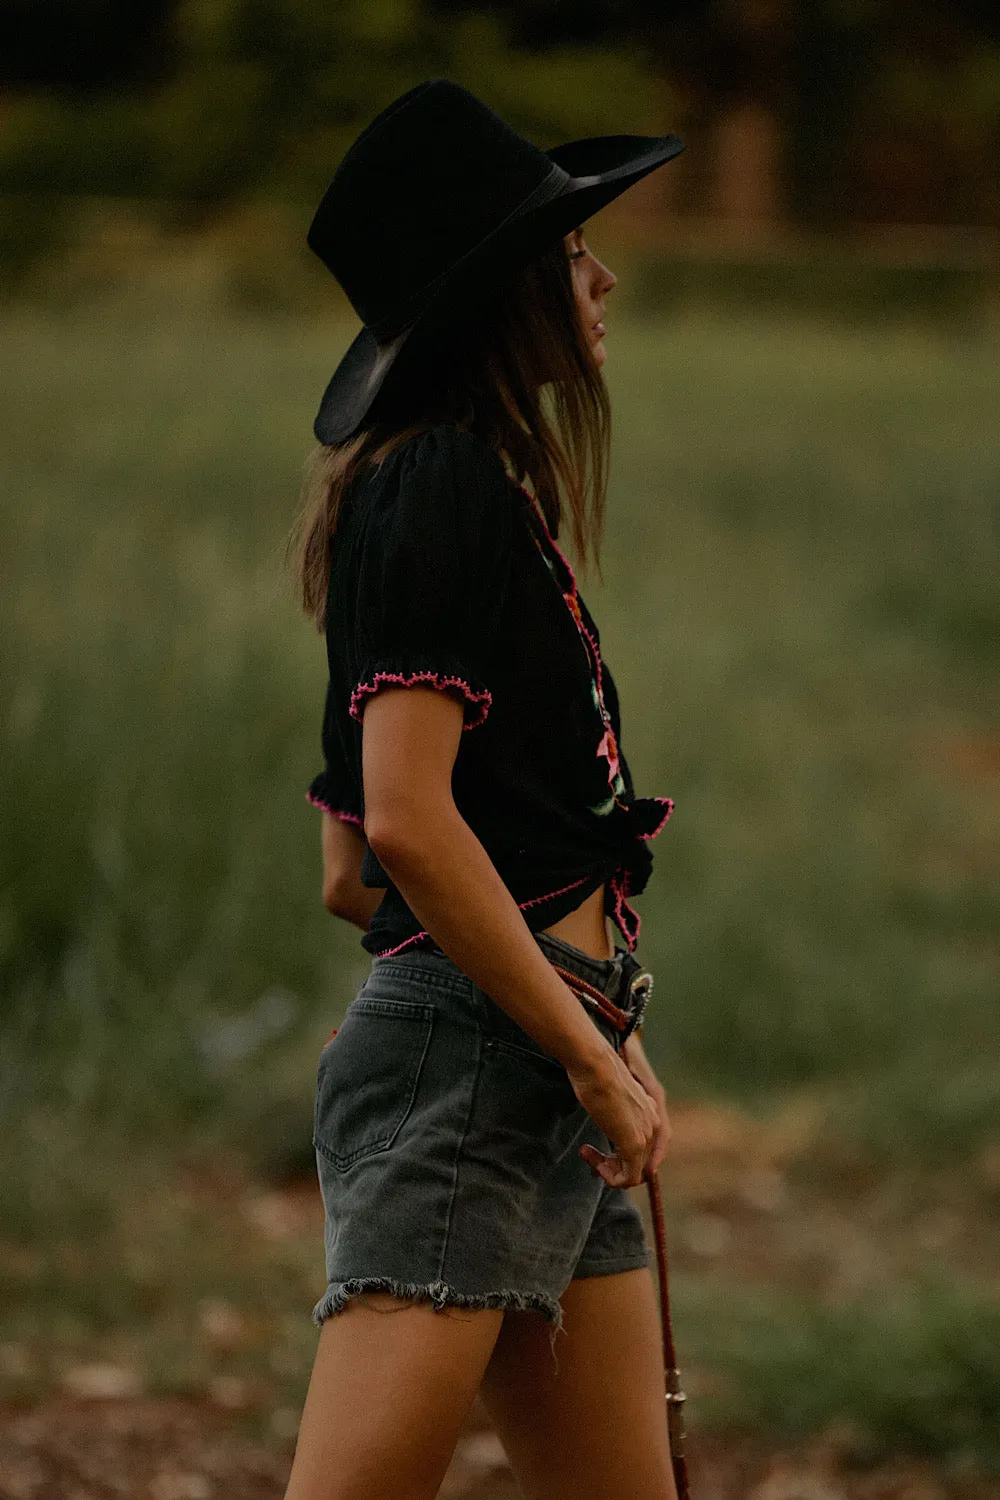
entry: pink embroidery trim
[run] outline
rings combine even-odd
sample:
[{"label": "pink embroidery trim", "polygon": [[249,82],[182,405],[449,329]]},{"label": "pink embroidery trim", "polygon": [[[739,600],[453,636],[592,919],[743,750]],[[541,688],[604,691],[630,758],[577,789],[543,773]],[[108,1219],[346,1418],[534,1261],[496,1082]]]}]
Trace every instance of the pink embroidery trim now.
[{"label": "pink embroidery trim", "polygon": [[333,807],[307,792],[306,799],[309,803],[341,821],[363,828],[363,817]]},{"label": "pink embroidery trim", "polygon": [[523,492],[531,502],[540,521],[551,546],[560,559],[568,574],[572,585],[572,592],[570,596],[564,595],[570,607],[580,631],[586,638],[589,643],[594,656],[598,689],[603,699],[601,669],[602,665],[600,651],[589,630],[583,621],[578,599],[579,589],[573,568],[568,559],[550,532],[543,513],[534,497],[520,486]]},{"label": "pink embroidery trim", "polygon": [[[596,691],[606,730],[597,751],[598,758],[602,756],[608,761],[609,783],[612,787],[620,768],[619,752],[604,704],[603,690],[602,659],[598,645],[583,620],[578,594],[578,586],[572,565],[552,535],[536,499],[524,486],[512,480],[533,509],[554,552],[558,555],[572,582],[572,594],[563,591],[563,597],[577,625],[578,630],[588,643],[593,660]],[[661,820],[651,832],[637,835],[647,841],[657,836],[675,808],[672,798],[655,797],[650,799],[663,805],[665,810]],[[636,923],[640,920],[632,908],[625,904]]]},{"label": "pink embroidery trim", "polygon": [[[564,887],[550,892],[522,903],[518,903],[518,907],[522,910],[546,901],[577,887],[590,878],[585,876]],[[425,931],[421,931],[401,943],[391,950],[387,950],[377,955],[379,957],[393,956],[422,938],[431,935]]]},{"label": "pink embroidery trim", "polygon": [[627,871],[617,871],[609,883],[615,897],[615,919],[628,945],[629,952],[633,952],[638,941],[642,921],[637,913],[624,898],[628,892],[629,880]]},{"label": "pink embroidery trim", "polygon": [[376,694],[381,683],[389,682],[410,686],[418,682],[426,682],[440,691],[452,686],[460,688],[467,702],[477,710],[477,717],[463,723],[463,731],[477,727],[485,721],[492,702],[492,696],[488,690],[477,692],[463,679],[430,671],[422,671],[410,674],[377,672],[370,682],[359,684],[351,694],[349,712],[358,722],[362,722],[363,716],[360,706],[365,697]]},{"label": "pink embroidery trim", "polygon": [[[517,486],[530,502],[550,545],[561,561],[571,579],[571,591],[560,588],[561,595],[574,620],[579,633],[589,649],[588,654],[591,660],[594,691],[605,731],[596,753],[598,758],[604,757],[608,765],[608,780],[615,803],[622,808],[627,805],[618,801],[618,793],[622,788],[616,788],[620,765],[618,749],[609,714],[604,702],[602,660],[598,645],[583,619],[578,587],[574,571],[568,559],[552,536],[537,500],[521,485]],[[543,549],[535,536],[536,545]]]},{"label": "pink embroidery trim", "polygon": [[388,957],[393,956],[404,950],[424,937],[430,935],[425,931],[421,931],[410,938],[405,940],[394,948],[380,953],[375,956],[379,957]]},{"label": "pink embroidery trim", "polygon": [[656,796],[650,799],[663,805],[665,809],[663,816],[660,821],[650,833],[640,833],[638,837],[649,840],[657,836],[669,819],[674,809],[673,799]]},{"label": "pink embroidery trim", "polygon": [[529,899],[529,900],[518,904],[519,909],[523,910],[527,908],[546,901],[577,887],[585,882],[589,877],[582,877],[578,880],[573,882],[565,887],[553,891],[539,897]]},{"label": "pink embroidery trim", "polygon": [[569,561],[553,537],[537,500],[523,485],[517,484],[520,491],[531,504],[537,516],[539,517],[552,546],[561,559],[569,574],[575,590],[577,586],[574,572]]}]

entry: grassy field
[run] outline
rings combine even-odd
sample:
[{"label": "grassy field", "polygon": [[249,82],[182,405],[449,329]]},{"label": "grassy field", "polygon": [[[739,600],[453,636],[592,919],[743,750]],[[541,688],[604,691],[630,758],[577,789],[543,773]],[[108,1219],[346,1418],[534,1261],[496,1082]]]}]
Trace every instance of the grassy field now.
[{"label": "grassy field", "polygon": [[[933,1243],[903,1266],[863,1338],[851,1340],[879,1278],[835,1297],[756,1283],[744,1262],[706,1282],[694,1248],[677,1295],[677,1329],[700,1366],[729,1372],[721,1398],[705,1393],[701,1417],[803,1432],[848,1409],[866,1415],[876,1438],[1000,1465],[1000,1369],[996,1261],[1000,1179],[997,958],[1000,731],[995,711],[999,462],[996,336],[880,326],[877,330],[687,314],[667,322],[615,321],[607,345],[617,428],[602,585],[582,580],[622,697],[625,746],[639,791],[673,795],[677,812],[657,841],[639,951],[658,979],[648,1044],[673,1097],[767,1123],[808,1107],[817,1123],[788,1176],[805,1190],[824,1182],[849,1219],[860,1179],[898,1191],[885,1221],[901,1232],[915,1203],[929,1210],[949,1183],[971,1257]],[[308,1164],[315,1055],[368,969],[358,932],[328,918],[318,902],[318,819],[302,795],[316,768],[325,666],[321,641],[299,617],[281,564],[315,403],[349,332],[339,323],[135,290],[75,301],[9,305],[0,314],[4,587],[0,607],[5,792],[0,813],[0,1126],[6,1143],[0,1185],[0,1339],[28,1349],[52,1344],[55,1364],[27,1360],[14,1384],[46,1379],[64,1352],[140,1337],[150,1383],[172,1388],[206,1379],[184,1312],[215,1293],[260,1309],[262,1350],[280,1323],[289,1342],[278,1409],[301,1398],[320,1248],[252,1251],[233,1220],[206,1230],[224,1194],[189,1216],[185,1194],[211,1161],[239,1198]],[[958,1413],[942,1427],[935,1391]]]}]

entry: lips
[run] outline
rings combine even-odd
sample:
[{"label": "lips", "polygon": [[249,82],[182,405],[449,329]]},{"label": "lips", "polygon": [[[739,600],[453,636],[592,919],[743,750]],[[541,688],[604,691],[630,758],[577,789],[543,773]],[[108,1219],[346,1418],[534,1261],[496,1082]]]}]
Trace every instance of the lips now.
[{"label": "lips", "polygon": [[605,324],[599,321],[593,326],[593,330],[599,338],[605,336],[606,332]]}]

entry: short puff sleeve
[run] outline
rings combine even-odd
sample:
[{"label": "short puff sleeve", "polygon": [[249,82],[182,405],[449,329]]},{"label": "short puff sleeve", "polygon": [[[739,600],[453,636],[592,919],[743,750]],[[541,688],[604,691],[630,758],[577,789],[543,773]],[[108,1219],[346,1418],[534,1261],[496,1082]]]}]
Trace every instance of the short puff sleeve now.
[{"label": "short puff sleeve", "polygon": [[489,667],[506,595],[510,568],[513,516],[512,484],[497,453],[475,435],[449,424],[416,436],[385,460],[360,555],[356,617],[358,677],[350,699],[350,715],[361,722],[366,700],[386,685],[428,685],[463,699],[465,730],[485,721],[492,701]]},{"label": "short puff sleeve", "polygon": [[351,772],[348,754],[343,742],[338,719],[336,700],[332,685],[328,685],[322,727],[322,745],[325,761],[324,769],[312,780],[307,792],[307,800],[333,817],[359,828],[363,828],[363,799],[356,778]]}]

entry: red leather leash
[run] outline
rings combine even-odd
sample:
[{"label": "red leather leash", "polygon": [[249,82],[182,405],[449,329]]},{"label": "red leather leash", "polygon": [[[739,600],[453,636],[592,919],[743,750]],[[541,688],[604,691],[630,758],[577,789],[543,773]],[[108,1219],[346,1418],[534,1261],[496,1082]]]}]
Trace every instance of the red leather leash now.
[{"label": "red leather leash", "polygon": [[[643,1176],[649,1193],[650,1207],[654,1230],[661,1312],[661,1320],[666,1386],[668,1435],[675,1483],[679,1500],[689,1500],[689,1487],[684,1442],[685,1438],[683,1408],[686,1397],[681,1388],[670,1317],[666,1239],[660,1187],[656,1173],[647,1169]],[[564,981],[584,1003],[595,1009],[621,1031],[628,1029],[632,1017],[594,986],[554,962],[554,967]]]}]

